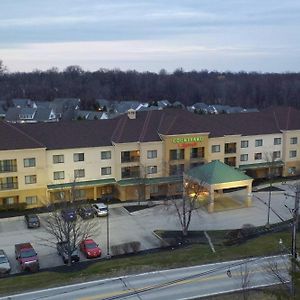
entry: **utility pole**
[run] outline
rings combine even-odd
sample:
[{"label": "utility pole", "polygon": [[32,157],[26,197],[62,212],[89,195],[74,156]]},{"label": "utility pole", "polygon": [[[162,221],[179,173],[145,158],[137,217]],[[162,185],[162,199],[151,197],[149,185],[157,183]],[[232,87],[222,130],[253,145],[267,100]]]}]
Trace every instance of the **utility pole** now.
[{"label": "utility pole", "polygon": [[299,217],[299,211],[300,191],[300,183],[299,183],[294,187],[296,187],[295,198],[295,204],[293,214],[293,222],[292,241],[292,252],[291,250],[292,256],[292,295],[294,299],[296,295],[294,280],[294,278],[296,271],[297,263],[296,265],[297,255],[297,245],[296,240],[297,242],[297,235],[296,237],[298,227]]}]

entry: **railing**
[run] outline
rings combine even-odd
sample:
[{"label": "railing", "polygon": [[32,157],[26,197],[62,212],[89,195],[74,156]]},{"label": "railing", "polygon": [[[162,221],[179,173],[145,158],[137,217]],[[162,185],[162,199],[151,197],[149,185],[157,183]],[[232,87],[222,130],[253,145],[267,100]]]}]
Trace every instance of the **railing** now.
[{"label": "railing", "polygon": [[204,157],[204,155],[200,153],[201,154],[195,153],[191,153],[190,158],[193,159],[203,159]]},{"label": "railing", "polygon": [[140,177],[140,173],[138,172],[125,172],[123,173],[122,173],[121,177],[123,178],[121,179],[132,178],[138,178]]},{"label": "railing", "polygon": [[0,173],[16,172],[17,172],[17,166],[15,165],[11,165],[13,166],[4,167],[0,167]]},{"label": "railing", "polygon": [[18,189],[18,183],[16,182],[12,182],[14,183],[0,183],[0,190],[7,190],[14,189]]},{"label": "railing", "polygon": [[121,157],[121,163],[137,162],[141,161],[140,160],[140,156],[132,156],[130,157]]},{"label": "railing", "polygon": [[234,153],[236,153],[236,148],[235,147],[231,147],[229,148],[225,148],[225,154]]}]

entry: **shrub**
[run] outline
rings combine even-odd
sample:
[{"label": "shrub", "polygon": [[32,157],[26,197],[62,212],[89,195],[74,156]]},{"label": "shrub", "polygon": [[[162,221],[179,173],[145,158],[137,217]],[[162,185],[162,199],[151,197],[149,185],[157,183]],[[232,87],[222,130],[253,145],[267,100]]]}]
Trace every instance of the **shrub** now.
[{"label": "shrub", "polygon": [[0,206],[0,211],[22,211],[26,209],[27,204],[25,203],[18,203],[14,204],[5,204]]},{"label": "shrub", "polygon": [[140,251],[141,245],[142,244],[138,241],[132,241],[134,242],[130,242],[129,244],[133,252],[136,253],[139,251]]}]

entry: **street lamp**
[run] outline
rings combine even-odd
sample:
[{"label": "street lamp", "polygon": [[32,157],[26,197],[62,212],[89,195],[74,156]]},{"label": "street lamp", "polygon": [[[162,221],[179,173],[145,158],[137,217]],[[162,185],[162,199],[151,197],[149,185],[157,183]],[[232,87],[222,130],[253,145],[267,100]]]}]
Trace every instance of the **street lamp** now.
[{"label": "street lamp", "polygon": [[107,251],[106,258],[109,259],[111,258],[110,251],[110,244],[109,227],[109,197],[106,197],[107,212],[106,225],[107,241]]}]

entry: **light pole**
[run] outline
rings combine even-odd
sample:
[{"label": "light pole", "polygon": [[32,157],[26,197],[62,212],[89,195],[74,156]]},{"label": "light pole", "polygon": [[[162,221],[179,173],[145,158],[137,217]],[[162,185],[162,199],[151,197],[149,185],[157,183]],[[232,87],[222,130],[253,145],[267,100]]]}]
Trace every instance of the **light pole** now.
[{"label": "light pole", "polygon": [[295,287],[294,278],[296,271],[297,263],[296,265],[297,257],[297,242],[296,244],[297,238],[297,231],[299,219],[299,212],[300,192],[300,183],[294,185],[295,191],[295,196],[286,194],[286,196],[291,196],[295,198],[295,202],[293,212],[292,210],[293,216],[292,239],[292,245],[291,249],[292,259],[292,268],[291,283],[292,295],[294,299],[296,294],[295,291]]},{"label": "light pole", "polygon": [[106,203],[107,205],[107,215],[106,222],[107,220],[106,224],[107,238],[107,253],[106,258],[109,259],[111,258],[110,251],[110,242],[109,237],[110,239],[109,234],[109,199],[107,196],[106,200],[107,199]]}]

